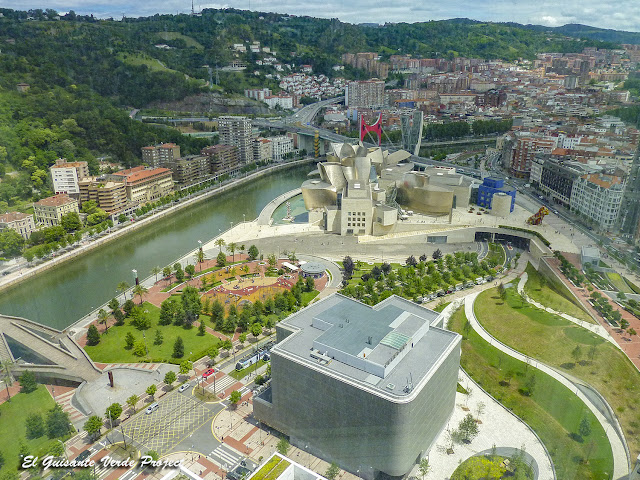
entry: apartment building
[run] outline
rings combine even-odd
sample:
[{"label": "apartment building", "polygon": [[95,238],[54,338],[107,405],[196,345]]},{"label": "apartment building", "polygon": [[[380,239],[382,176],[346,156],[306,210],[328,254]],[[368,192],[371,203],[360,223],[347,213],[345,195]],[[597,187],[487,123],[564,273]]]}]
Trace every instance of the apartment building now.
[{"label": "apartment building", "polygon": [[375,80],[359,81],[353,81],[348,83],[346,91],[346,107],[379,107],[384,105],[384,81],[373,79]]},{"label": "apartment building", "polygon": [[254,162],[271,161],[273,156],[272,149],[272,144],[270,140],[265,138],[261,138],[254,139],[253,146]]},{"label": "apartment building", "polygon": [[116,181],[110,181],[104,177],[92,177],[86,178],[80,182],[80,205],[86,201],[95,201],[97,206],[106,212],[112,214],[120,211],[126,208],[127,204],[127,198],[126,185],[124,180]]},{"label": "apartment building", "polygon": [[189,155],[176,160],[172,168],[174,180],[181,184],[191,184],[203,179],[211,174],[211,158],[206,155]]},{"label": "apartment building", "polygon": [[69,162],[65,159],[57,159],[54,165],[50,167],[50,172],[52,177],[54,193],[65,193],[74,196],[79,195],[79,181],[89,176],[89,171],[87,162]]},{"label": "apartment building", "polygon": [[143,165],[131,169],[123,170],[107,177],[108,180],[113,176],[115,181],[124,179],[127,197],[128,202],[146,203],[155,200],[172,192],[173,188],[173,183],[171,170],[164,168],[150,168],[146,169]]},{"label": "apartment building", "polygon": [[272,147],[272,156],[273,160],[277,161],[281,161],[285,156],[293,151],[293,139],[286,136],[279,136],[275,137],[271,137],[270,139]]},{"label": "apartment building", "polygon": [[528,178],[531,171],[531,166],[535,155],[541,153],[549,155],[556,146],[557,142],[557,138],[525,136],[517,138],[511,152],[510,169],[512,174],[519,178]]},{"label": "apartment building", "polygon": [[625,183],[624,179],[619,176],[602,173],[593,173],[581,176],[574,183],[571,195],[571,209],[576,212],[583,215],[597,224],[600,229],[604,231],[612,231],[617,219],[619,213],[622,200]]},{"label": "apartment building", "polygon": [[62,216],[72,212],[79,213],[78,201],[67,194],[61,193],[41,200],[33,204],[34,208],[35,224],[43,226],[52,226],[59,225],[61,220]]},{"label": "apartment building", "polygon": [[4,214],[0,214],[0,231],[7,229],[12,229],[22,236],[25,240],[29,238],[31,234],[35,229],[35,225],[33,215],[27,214],[20,212],[8,212]]},{"label": "apartment building", "polygon": [[220,138],[220,144],[234,146],[238,148],[241,162],[244,164],[251,162],[253,159],[253,151],[252,144],[253,138],[251,120],[246,117],[240,116],[223,116],[218,118],[218,127]]},{"label": "apartment building", "polygon": [[241,168],[242,164],[240,157],[239,149],[234,146],[218,144],[202,149],[201,154],[210,158],[210,163],[211,173],[215,175],[232,174],[237,172]]},{"label": "apartment building", "polygon": [[142,147],[142,159],[144,163],[152,167],[167,167],[173,164],[176,159],[180,158],[180,146],[173,143],[167,143],[165,144],[160,144],[153,146]]}]

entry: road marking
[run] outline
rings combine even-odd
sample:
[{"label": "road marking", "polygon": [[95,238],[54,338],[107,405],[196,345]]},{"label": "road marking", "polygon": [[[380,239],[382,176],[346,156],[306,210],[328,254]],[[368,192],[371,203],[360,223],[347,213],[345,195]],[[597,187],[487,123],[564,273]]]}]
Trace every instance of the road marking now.
[{"label": "road marking", "polygon": [[217,448],[213,450],[209,456],[217,463],[221,466],[226,466],[230,470],[237,464],[238,464],[243,457],[241,453],[224,444],[220,444]]}]

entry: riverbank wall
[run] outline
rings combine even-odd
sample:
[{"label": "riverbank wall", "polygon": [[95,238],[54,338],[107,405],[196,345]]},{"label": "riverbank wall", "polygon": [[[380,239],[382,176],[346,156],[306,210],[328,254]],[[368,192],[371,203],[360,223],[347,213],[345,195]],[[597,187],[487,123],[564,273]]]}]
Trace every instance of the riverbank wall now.
[{"label": "riverbank wall", "polygon": [[5,277],[0,280],[0,292],[10,289],[35,276],[64,264],[106,244],[147,226],[158,220],[165,218],[181,210],[213,197],[229,191],[267,175],[301,165],[315,163],[317,159],[309,157],[304,159],[273,165],[261,170],[250,173],[243,177],[237,178],[230,182],[181,202],[175,205],[106,235],[90,243],[63,254],[37,266],[28,269],[26,267]]}]

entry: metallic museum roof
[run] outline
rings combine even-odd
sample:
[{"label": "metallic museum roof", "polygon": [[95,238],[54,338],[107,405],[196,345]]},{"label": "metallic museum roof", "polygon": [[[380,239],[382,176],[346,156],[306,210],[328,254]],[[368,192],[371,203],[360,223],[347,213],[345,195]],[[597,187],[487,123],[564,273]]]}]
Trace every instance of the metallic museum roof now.
[{"label": "metallic museum roof", "polygon": [[459,335],[431,325],[440,317],[438,313],[415,304],[399,297],[393,296],[372,307],[338,294],[334,294],[308,307],[280,323],[278,326],[294,332],[274,347],[274,353],[294,357],[299,361],[311,367],[342,376],[345,380],[354,381],[384,394],[400,396],[409,394],[420,381],[433,373],[443,355],[460,341]]}]

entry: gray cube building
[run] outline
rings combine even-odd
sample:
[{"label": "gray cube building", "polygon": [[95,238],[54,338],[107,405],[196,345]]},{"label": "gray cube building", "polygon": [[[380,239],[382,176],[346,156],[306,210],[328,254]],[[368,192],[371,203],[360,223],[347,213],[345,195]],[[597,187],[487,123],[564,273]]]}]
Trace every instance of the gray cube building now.
[{"label": "gray cube building", "polygon": [[270,387],[254,399],[254,416],[262,422],[289,436],[291,443],[364,478],[405,475],[422,456],[427,453],[453,413],[459,367],[461,336],[434,326],[440,322],[440,314],[393,295],[372,307],[337,293],[314,303],[277,325],[278,344],[271,350],[272,378]]}]

